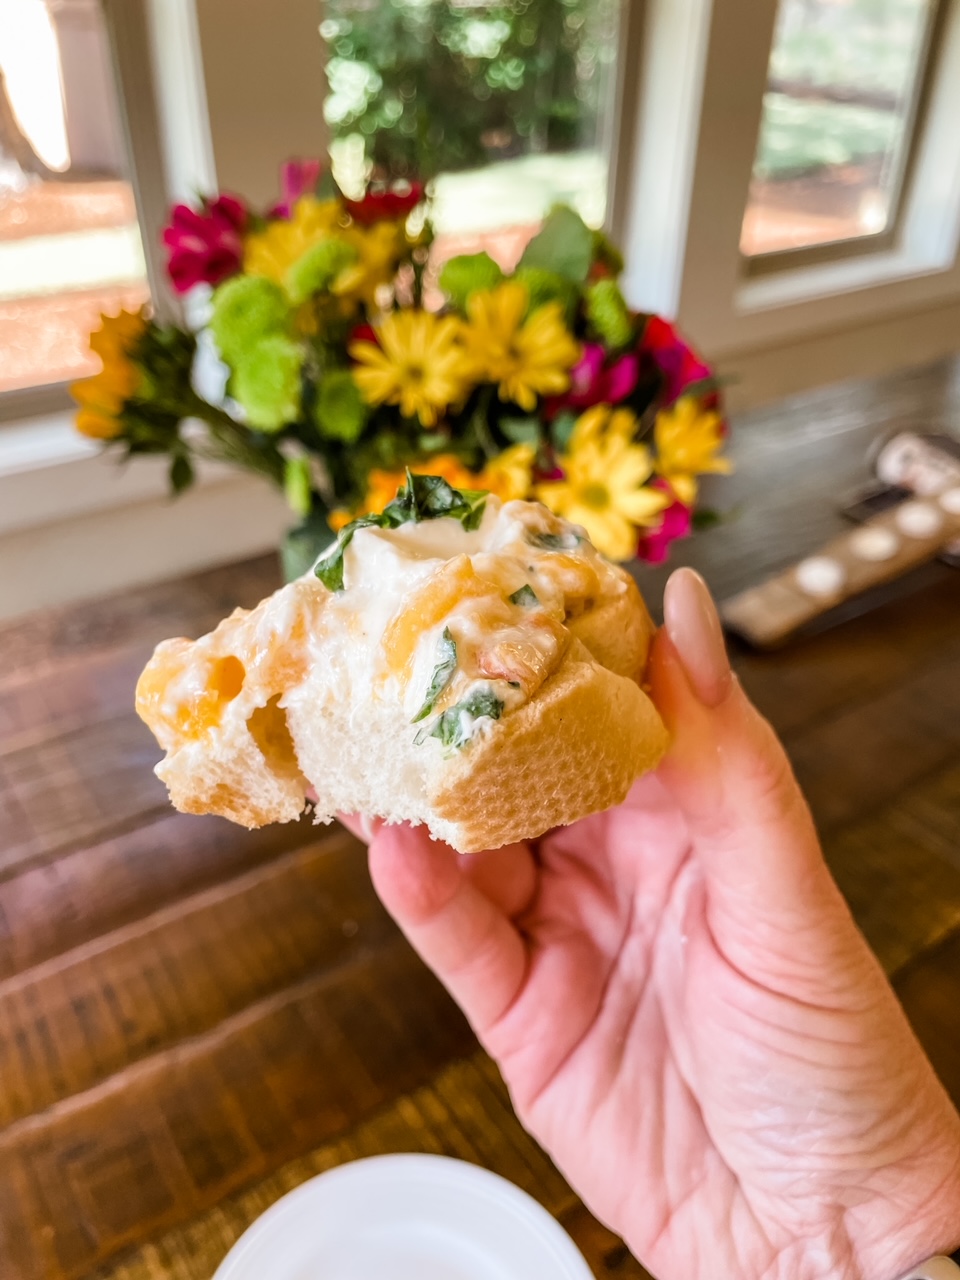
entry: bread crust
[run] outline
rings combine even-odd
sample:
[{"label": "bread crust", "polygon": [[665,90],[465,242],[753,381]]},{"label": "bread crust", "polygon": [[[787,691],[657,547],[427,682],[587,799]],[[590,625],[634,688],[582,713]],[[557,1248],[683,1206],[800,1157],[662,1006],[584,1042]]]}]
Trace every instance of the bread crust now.
[{"label": "bread crust", "polygon": [[637,776],[656,765],[666,749],[669,737],[652,702],[635,681],[597,664],[584,646],[574,641],[561,664],[534,699],[474,743],[444,770],[430,799],[432,833],[465,853],[534,838],[552,827],[564,825],[622,802]]},{"label": "bread crust", "polygon": [[[458,751],[414,725],[401,696],[381,693],[374,678],[381,640],[330,608],[335,598],[311,575],[280,589],[249,613],[239,610],[200,640],[161,643],[138,684],[138,710],[168,753],[156,769],[177,809],[189,813],[215,813],[247,827],[294,820],[305,810],[308,785],[316,791],[316,820],[328,821],[338,812],[363,812],[394,822],[422,823],[462,853],[529,839],[621,802],[636,778],[657,763],[667,747],[667,732],[642,685],[655,629],[635,582],[624,570],[605,566],[602,590],[592,598],[574,593],[573,614],[565,619],[560,661],[541,685],[497,719],[481,716],[470,739]],[[345,654],[368,651],[343,648],[347,645],[370,643],[369,665],[345,662]]]}]

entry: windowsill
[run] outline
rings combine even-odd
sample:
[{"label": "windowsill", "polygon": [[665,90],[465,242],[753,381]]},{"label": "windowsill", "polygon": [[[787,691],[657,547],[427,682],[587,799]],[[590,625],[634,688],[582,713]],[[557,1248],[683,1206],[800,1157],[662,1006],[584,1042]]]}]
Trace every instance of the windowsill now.
[{"label": "windowsill", "polygon": [[[98,444],[79,435],[74,428],[72,412],[48,415],[0,427],[0,535],[168,496],[167,460],[157,457],[142,457],[125,466],[117,457],[106,454]],[[197,486],[210,487],[236,478],[236,472],[224,465],[205,463],[198,466]]]},{"label": "windowsill", "polygon": [[933,276],[943,272],[947,264],[902,248],[896,248],[885,252],[842,259],[786,270],[743,282],[736,292],[736,307],[739,314],[745,315],[854,292],[906,280]]}]

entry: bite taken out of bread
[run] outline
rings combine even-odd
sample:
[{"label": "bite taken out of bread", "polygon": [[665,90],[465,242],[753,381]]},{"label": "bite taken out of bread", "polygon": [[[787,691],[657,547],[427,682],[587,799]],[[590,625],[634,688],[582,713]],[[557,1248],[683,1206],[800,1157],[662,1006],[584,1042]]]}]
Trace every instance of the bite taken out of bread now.
[{"label": "bite taken out of bread", "polygon": [[602,558],[580,530],[538,504],[459,492],[435,476],[408,476],[408,483],[383,513],[348,525],[311,573],[283,587],[251,611],[237,610],[206,637],[161,642],[138,682],[137,709],[167,754],[156,770],[181,812],[219,814],[248,827],[299,818],[312,787],[317,820],[328,821],[339,811],[427,825],[432,835],[465,853],[530,838],[621,802],[636,777],[656,765],[667,745],[666,731],[642,684],[654,628],[631,575]]}]

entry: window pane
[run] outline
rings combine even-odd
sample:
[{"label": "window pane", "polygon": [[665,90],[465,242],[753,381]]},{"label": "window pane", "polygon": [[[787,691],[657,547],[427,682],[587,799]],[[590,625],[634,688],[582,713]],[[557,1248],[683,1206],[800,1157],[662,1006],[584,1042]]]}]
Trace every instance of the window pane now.
[{"label": "window pane", "polygon": [[781,0],[760,135],[741,241],[743,254],[752,255],[862,237],[886,230],[895,218],[898,189],[909,146],[914,108],[924,69],[924,48],[934,0]]},{"label": "window pane", "polygon": [[131,189],[125,178],[125,159],[106,36],[98,4],[85,0],[2,0],[0,7],[0,391],[53,383],[94,372],[99,362],[88,352],[87,339],[101,311],[139,306],[148,296],[142,248]]},{"label": "window pane", "polygon": [[608,161],[605,144],[616,60],[618,0],[328,0],[321,32],[327,46],[329,91],[325,108],[333,139],[331,150],[336,176],[349,189],[369,175],[386,174],[435,179],[434,219],[440,235],[435,258],[486,248],[510,267],[552,203],[572,203],[593,226],[604,218]]}]

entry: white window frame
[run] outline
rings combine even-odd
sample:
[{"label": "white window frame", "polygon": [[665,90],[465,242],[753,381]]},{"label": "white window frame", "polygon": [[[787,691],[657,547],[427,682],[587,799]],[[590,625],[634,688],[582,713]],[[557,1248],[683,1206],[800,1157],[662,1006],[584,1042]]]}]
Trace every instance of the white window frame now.
[{"label": "white window frame", "polygon": [[621,183],[613,202],[614,228],[628,247],[627,291],[633,304],[676,317],[710,356],[723,362],[777,345],[807,340],[817,335],[960,301],[960,38],[960,0],[950,0],[942,22],[939,52],[898,233],[893,243],[879,250],[750,276],[740,250],[741,228],[754,160],[777,5],[738,0],[649,0],[641,4],[625,54],[637,69],[632,133],[627,123],[623,144],[629,158],[620,164]]}]

